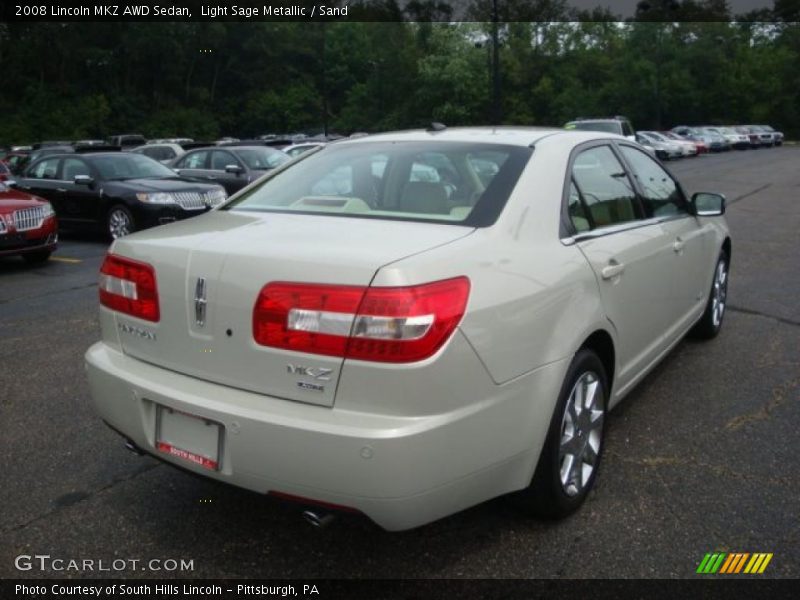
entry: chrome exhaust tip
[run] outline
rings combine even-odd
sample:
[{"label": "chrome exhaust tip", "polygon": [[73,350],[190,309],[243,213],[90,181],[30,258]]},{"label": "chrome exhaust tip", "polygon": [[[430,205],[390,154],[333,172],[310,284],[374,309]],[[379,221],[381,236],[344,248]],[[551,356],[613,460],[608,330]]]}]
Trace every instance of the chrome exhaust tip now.
[{"label": "chrome exhaust tip", "polygon": [[303,519],[313,527],[321,529],[326,527],[335,519],[334,515],[327,513],[321,513],[311,510],[305,510],[302,514]]},{"label": "chrome exhaust tip", "polygon": [[132,440],[125,438],[125,448],[138,456],[144,456],[145,452],[138,447]]}]

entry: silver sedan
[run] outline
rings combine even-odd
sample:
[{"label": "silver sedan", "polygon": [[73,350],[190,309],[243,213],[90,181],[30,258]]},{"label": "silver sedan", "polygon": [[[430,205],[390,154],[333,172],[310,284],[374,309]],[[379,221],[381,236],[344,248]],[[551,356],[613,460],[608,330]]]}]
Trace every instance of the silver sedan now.
[{"label": "silver sedan", "polygon": [[534,515],[561,518],[579,508],[594,484],[603,449],[606,416],[687,333],[711,339],[719,332],[725,312],[732,242],[724,218],[724,197],[711,193],[686,194],[672,175],[635,143],[608,133],[524,128],[435,128],[363,137],[317,148],[278,168],[205,215],[116,239],[100,271],[101,339],[85,355],[96,412],[135,449],[210,478],[319,507],[309,514],[320,524],[325,510],[357,510],[391,531],[422,525],[500,495],[511,494]]}]

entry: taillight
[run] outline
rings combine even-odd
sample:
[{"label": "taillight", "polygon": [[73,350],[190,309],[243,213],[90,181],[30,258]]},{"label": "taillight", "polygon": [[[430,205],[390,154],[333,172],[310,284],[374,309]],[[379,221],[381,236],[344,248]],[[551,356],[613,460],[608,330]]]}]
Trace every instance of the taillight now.
[{"label": "taillight", "polygon": [[160,314],[155,270],[151,265],[112,254],[107,254],[100,271],[99,292],[101,304],[111,309],[142,319],[154,322],[159,322]]},{"label": "taillight", "polygon": [[452,279],[408,287],[370,287],[322,285],[284,282],[272,282],[262,288],[253,310],[253,333],[255,341],[261,345],[303,352],[379,362],[410,362],[422,360],[434,354],[450,337],[464,314],[470,287],[466,276]]}]

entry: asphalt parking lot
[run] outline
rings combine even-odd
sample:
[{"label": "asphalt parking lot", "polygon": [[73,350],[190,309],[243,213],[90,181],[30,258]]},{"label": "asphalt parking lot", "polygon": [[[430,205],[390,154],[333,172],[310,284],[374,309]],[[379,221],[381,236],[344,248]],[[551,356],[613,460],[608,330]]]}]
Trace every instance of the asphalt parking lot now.
[{"label": "asphalt parking lot", "polygon": [[668,164],[689,191],[721,191],[727,196],[733,247],[728,311],[721,335],[712,342],[685,341],[610,415],[605,458],[596,487],[581,511],[562,523],[529,520],[500,498],[425,527],[402,533],[386,533],[360,516],[341,516],[325,530],[313,529],[301,519],[299,507],[206,481],[126,451],[119,437],[103,425],[91,409],[83,368],[83,353],[98,337],[96,279],[106,244],[98,238],[68,236],[48,264],[32,268],[16,258],[0,259],[0,577],[90,576],[94,573],[17,571],[13,561],[19,554],[45,554],[66,559],[193,559],[193,572],[120,571],[119,576],[431,578],[488,577],[692,577],[705,552],[774,552],[765,576],[800,577],[800,264],[800,146],[698,157]]}]

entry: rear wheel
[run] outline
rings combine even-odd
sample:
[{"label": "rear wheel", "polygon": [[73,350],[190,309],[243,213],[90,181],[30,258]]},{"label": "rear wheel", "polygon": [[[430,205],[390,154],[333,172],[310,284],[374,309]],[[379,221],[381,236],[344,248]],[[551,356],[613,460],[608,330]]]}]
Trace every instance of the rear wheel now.
[{"label": "rear wheel", "polygon": [[693,336],[703,339],[710,339],[716,337],[720,331],[727,304],[727,295],[729,260],[726,252],[722,249],[718,259],[706,308],[701,318],[692,330]]},{"label": "rear wheel", "polygon": [[582,349],[575,356],[567,372],[539,461],[530,486],[516,495],[525,510],[538,517],[556,519],[565,517],[577,510],[584,501],[595,482],[603,447],[608,384],[604,368],[597,354],[587,349]]},{"label": "rear wheel", "polygon": [[135,231],[135,223],[134,218],[129,209],[122,205],[115,205],[109,210],[106,225],[107,225],[106,232],[113,239],[118,239]]},{"label": "rear wheel", "polygon": [[49,258],[51,254],[51,250],[39,250],[41,251],[30,252],[22,254],[23,259],[30,264],[38,264],[46,262]]}]

